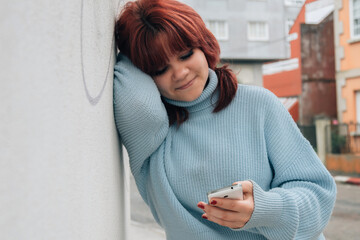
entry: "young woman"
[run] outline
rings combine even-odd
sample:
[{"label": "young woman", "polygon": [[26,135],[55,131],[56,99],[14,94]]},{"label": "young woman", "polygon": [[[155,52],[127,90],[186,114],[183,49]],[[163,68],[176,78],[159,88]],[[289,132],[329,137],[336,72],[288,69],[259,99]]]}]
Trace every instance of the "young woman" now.
[{"label": "young woman", "polygon": [[[117,128],[130,157],[131,169],[142,197],[150,208],[156,221],[165,229],[167,238],[171,240],[184,239],[209,240],[230,239],[324,239],[322,232],[330,217],[335,202],[336,186],[331,176],[319,159],[309,143],[302,135],[288,112],[272,93],[262,88],[237,84],[236,78],[228,67],[218,67],[220,50],[217,42],[200,17],[192,8],[174,0],[140,0],[127,3],[116,23],[116,42],[120,51],[115,68],[114,91],[114,111]],[[214,198],[207,204],[207,192],[236,182],[243,183],[244,200]]]}]

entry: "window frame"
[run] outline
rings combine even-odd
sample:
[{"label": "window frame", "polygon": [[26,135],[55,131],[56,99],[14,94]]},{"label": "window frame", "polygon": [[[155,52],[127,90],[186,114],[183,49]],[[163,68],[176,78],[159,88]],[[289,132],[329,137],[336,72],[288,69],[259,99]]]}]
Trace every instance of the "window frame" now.
[{"label": "window frame", "polygon": [[285,7],[286,6],[294,6],[299,7],[303,6],[303,5],[305,2],[305,0],[284,0]]},{"label": "window frame", "polygon": [[360,123],[360,90],[356,90],[358,91],[355,91],[355,100],[356,116],[356,120],[359,125]]},{"label": "window frame", "polygon": [[[350,0],[349,9],[349,11],[350,15],[349,13],[350,29],[350,39],[360,39],[360,33],[356,35],[355,36],[354,19],[354,9],[353,5],[355,0]],[[360,29],[360,22],[358,26]],[[360,18],[360,13],[359,15],[359,20]]]},{"label": "window frame", "polygon": [[291,19],[287,19],[285,23],[285,32],[288,37],[290,34],[291,29],[295,22],[296,21]]},{"label": "window frame", "polygon": [[353,93],[355,93],[355,119],[356,117],[355,122],[356,126],[355,130],[356,129],[354,133],[353,134],[353,135],[360,136],[360,90],[357,90]]},{"label": "window frame", "polygon": [[[269,41],[269,23],[266,21],[248,21],[247,24],[247,37],[248,41]],[[250,25],[254,23],[264,23],[265,25],[265,36],[263,37],[254,37],[250,35]]]},{"label": "window frame", "polygon": [[[220,41],[224,41],[229,40],[229,28],[228,21],[226,20],[219,20],[213,19],[209,19],[205,21],[206,27],[212,32],[216,39]],[[220,22],[223,22],[224,24],[224,36],[220,36],[219,31],[220,33],[219,28]],[[210,26],[210,22],[214,22],[215,24],[215,29],[211,29]]]}]

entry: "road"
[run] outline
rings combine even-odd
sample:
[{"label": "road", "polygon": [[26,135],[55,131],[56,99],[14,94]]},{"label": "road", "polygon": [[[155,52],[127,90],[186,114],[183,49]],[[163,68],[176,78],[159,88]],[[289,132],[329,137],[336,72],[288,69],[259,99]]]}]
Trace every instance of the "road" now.
[{"label": "road", "polygon": [[360,186],[355,185],[341,184],[337,184],[337,191],[338,189],[336,204],[331,218],[329,223],[326,228],[324,233],[327,240],[351,240],[360,239]]},{"label": "road", "polygon": [[[335,207],[331,219],[324,232],[327,240],[355,240],[359,239],[360,233],[360,186],[344,184],[338,184],[337,185],[338,192]],[[130,234],[129,238],[136,240],[138,239],[131,237],[135,235],[139,236],[142,234],[146,236],[146,239],[155,239],[162,240],[166,238],[162,230],[154,220],[149,209],[141,198],[136,188],[133,177],[131,175],[131,188],[135,191],[131,191],[131,215],[132,225],[136,225],[136,229]]]}]

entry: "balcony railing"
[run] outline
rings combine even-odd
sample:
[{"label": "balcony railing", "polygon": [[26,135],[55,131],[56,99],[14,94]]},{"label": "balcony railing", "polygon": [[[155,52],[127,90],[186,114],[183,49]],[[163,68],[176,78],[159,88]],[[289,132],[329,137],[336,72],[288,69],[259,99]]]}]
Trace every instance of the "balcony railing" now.
[{"label": "balcony railing", "polygon": [[305,1],[306,0],[285,0],[284,2],[286,6],[299,6],[299,7],[303,5]]}]

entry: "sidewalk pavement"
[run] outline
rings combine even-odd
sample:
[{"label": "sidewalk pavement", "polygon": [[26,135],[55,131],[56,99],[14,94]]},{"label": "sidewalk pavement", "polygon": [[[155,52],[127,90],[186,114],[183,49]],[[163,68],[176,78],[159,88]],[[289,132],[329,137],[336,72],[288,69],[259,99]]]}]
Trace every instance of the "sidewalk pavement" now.
[{"label": "sidewalk pavement", "polygon": [[151,226],[147,226],[146,224],[139,223],[135,221],[131,221],[130,223],[129,240],[164,240],[166,239],[165,232],[162,230]]}]

